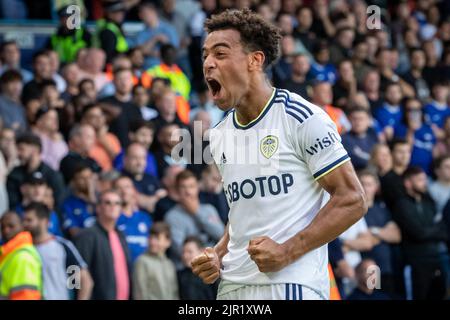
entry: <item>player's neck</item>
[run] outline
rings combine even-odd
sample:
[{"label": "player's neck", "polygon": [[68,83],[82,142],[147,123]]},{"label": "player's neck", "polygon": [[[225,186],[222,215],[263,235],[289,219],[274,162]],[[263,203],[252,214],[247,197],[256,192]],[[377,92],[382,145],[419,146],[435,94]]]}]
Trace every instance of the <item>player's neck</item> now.
[{"label": "player's neck", "polygon": [[243,98],[235,108],[236,112],[237,119],[240,124],[245,125],[249,123],[258,117],[267,104],[273,93],[273,88],[268,81],[253,81],[250,87],[247,95],[243,97]]}]

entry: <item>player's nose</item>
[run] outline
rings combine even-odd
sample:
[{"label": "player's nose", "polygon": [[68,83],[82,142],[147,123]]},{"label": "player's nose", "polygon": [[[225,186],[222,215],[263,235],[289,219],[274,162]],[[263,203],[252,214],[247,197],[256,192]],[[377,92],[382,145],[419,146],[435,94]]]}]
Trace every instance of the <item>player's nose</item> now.
[{"label": "player's nose", "polygon": [[203,63],[204,72],[206,77],[208,70],[212,69],[216,67],[216,64],[214,58],[209,55],[210,56],[206,57]]}]

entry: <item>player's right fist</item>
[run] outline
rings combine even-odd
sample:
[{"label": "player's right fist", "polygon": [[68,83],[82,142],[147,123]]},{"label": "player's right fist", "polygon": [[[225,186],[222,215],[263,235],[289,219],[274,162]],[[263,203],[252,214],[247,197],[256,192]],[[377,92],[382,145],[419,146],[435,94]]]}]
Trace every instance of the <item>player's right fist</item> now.
[{"label": "player's right fist", "polygon": [[201,278],[205,284],[211,284],[215,282],[219,278],[220,274],[220,262],[217,254],[213,248],[209,247],[203,251],[203,253],[196,257],[192,260],[191,265],[194,274],[195,274]]}]

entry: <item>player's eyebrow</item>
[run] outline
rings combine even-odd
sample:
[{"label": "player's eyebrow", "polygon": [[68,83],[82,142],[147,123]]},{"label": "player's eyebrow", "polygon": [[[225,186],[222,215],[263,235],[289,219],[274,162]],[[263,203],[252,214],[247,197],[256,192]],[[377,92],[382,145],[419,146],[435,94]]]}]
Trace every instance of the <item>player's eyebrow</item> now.
[{"label": "player's eyebrow", "polygon": [[[228,43],[224,42],[220,42],[215,44],[208,50],[213,50],[217,48],[218,47],[225,47],[229,49],[231,49],[231,47]],[[204,54],[204,52],[208,49],[204,47],[202,49],[202,54]]]}]

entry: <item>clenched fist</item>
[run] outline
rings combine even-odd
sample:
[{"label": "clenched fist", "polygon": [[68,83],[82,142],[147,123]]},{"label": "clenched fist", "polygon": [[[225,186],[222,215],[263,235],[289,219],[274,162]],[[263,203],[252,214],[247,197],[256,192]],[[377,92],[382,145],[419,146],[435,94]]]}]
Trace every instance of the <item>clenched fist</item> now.
[{"label": "clenched fist", "polygon": [[260,272],[275,272],[280,270],[290,263],[288,259],[287,253],[283,245],[279,244],[268,237],[264,236],[265,237],[258,237],[250,240],[247,250],[251,258],[257,265]]},{"label": "clenched fist", "polygon": [[201,278],[205,284],[211,284],[215,282],[219,278],[220,274],[220,263],[219,258],[217,254],[213,248],[209,247],[204,250],[202,254],[194,258],[191,263],[192,269],[194,274],[195,274]]}]

